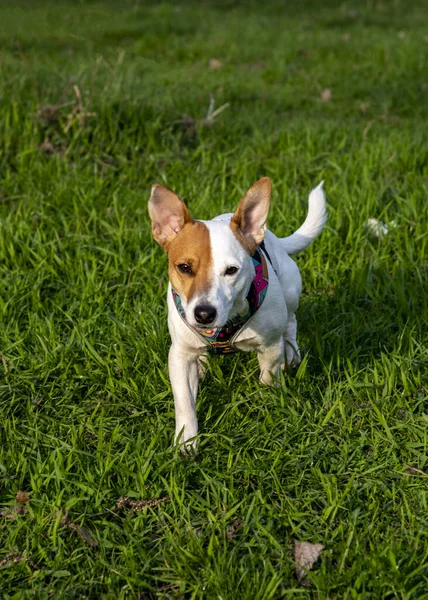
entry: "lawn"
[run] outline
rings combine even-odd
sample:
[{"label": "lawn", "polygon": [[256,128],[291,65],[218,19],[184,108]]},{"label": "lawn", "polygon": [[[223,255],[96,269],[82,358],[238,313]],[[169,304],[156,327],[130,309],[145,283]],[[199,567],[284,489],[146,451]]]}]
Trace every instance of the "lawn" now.
[{"label": "lawn", "polygon": [[[207,599],[218,600],[428,598],[428,336],[427,332],[428,36],[425,2],[397,0],[303,2],[210,0],[93,2],[4,0],[0,7],[0,586],[2,598]],[[305,284],[298,316],[303,363],[274,390],[258,385],[257,358],[249,353],[212,359],[198,398],[200,439],[198,457],[186,460],[173,446],[174,409],[167,371],[166,256],[151,238],[147,201],[152,183],[161,182],[183,196],[195,218],[208,218],[235,207],[246,189],[263,175],[271,177],[274,191],[268,226],[282,237],[291,234],[304,219],[309,191],[324,179],[330,217],[325,232],[310,248],[296,257]],[[321,555],[302,581],[295,576],[294,541],[324,545]],[[383,222],[387,234],[366,226],[369,218]]]}]

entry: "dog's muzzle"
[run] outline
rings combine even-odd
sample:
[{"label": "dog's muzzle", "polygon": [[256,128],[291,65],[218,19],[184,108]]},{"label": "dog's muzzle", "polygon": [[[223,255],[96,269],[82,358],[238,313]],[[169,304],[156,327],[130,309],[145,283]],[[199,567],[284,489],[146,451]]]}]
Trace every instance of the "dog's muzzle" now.
[{"label": "dog's muzzle", "polygon": [[247,302],[247,309],[245,313],[235,315],[222,326],[208,326],[216,320],[217,310],[209,304],[198,304],[194,310],[194,317],[199,326],[196,327],[188,323],[179,294],[171,287],[173,300],[179,314],[193,332],[197,334],[205,343],[211,353],[216,354],[228,354],[236,351],[234,344],[234,339],[257,311],[262,304],[267,292],[269,281],[269,275],[267,263],[264,254],[265,248],[261,244],[253,254],[252,259],[255,270],[255,274],[246,298]]}]

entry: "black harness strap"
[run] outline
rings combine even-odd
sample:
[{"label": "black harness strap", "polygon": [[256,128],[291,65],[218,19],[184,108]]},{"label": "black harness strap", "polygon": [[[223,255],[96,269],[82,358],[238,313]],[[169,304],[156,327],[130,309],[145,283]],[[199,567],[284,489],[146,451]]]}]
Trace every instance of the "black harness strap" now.
[{"label": "black harness strap", "polygon": [[259,245],[259,246],[262,250],[268,259],[271,265],[274,270],[275,274],[277,274],[277,272],[274,266],[270,256],[267,250],[265,245],[265,241],[263,240]]}]

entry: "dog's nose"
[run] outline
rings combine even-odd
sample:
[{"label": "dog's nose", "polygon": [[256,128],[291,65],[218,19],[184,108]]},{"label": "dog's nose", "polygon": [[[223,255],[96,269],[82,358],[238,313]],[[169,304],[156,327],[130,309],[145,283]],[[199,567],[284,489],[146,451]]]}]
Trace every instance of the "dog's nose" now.
[{"label": "dog's nose", "polygon": [[201,324],[209,324],[213,322],[216,316],[216,309],[209,305],[199,305],[194,308],[194,313],[196,321]]}]

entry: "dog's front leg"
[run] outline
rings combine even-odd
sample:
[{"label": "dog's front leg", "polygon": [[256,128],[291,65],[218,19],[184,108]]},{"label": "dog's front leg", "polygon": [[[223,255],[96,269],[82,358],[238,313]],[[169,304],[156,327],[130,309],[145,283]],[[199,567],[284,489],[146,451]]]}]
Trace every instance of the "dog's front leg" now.
[{"label": "dog's front leg", "polygon": [[284,344],[282,336],[276,344],[261,349],[257,354],[260,368],[260,382],[269,386],[275,385],[275,379],[279,379],[280,367],[284,360]]},{"label": "dog's front leg", "polygon": [[184,453],[190,451],[196,451],[196,440],[187,441],[196,436],[198,431],[198,424],[196,414],[196,399],[198,387],[198,356],[183,352],[176,344],[172,344],[169,353],[169,360],[168,360],[170,380],[174,398],[176,420],[175,443],[182,445],[181,449]]}]

